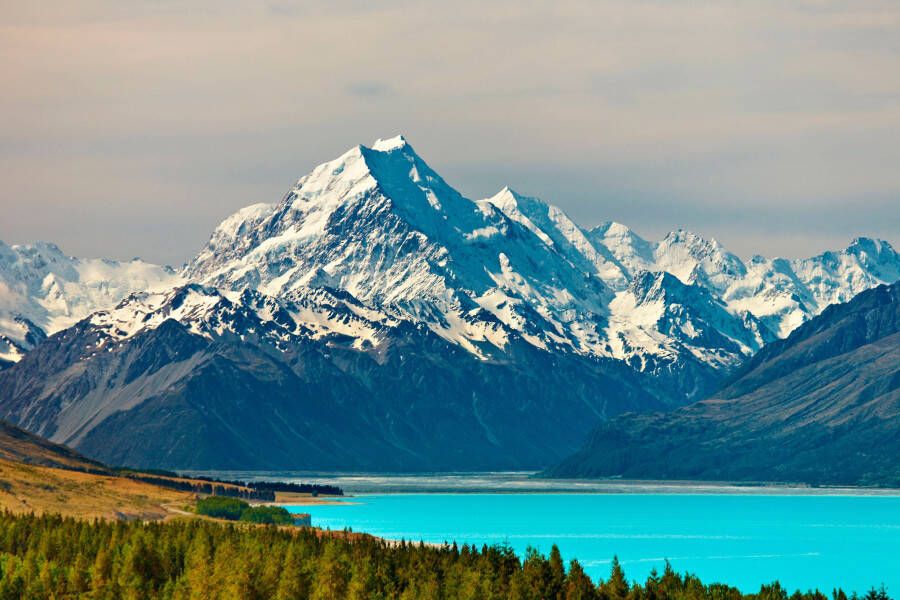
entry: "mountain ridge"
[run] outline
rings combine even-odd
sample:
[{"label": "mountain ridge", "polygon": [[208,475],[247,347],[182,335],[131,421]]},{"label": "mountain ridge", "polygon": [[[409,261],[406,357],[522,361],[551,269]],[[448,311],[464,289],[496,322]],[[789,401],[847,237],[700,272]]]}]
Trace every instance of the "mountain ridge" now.
[{"label": "mountain ridge", "polygon": [[[595,422],[626,412],[676,407],[706,396],[749,357],[837,299],[900,275],[900,259],[889,243],[860,238],[845,250],[798,261],[758,259],[747,264],[716,242],[680,229],[652,243],[614,222],[587,231],[554,206],[506,188],[486,200],[465,199],[429,166],[403,137],[352,148],[301,177],[278,202],[247,206],[223,220],[200,251],[180,272],[141,263],[93,263],[55,253],[57,263],[69,266],[61,304],[47,303],[40,268],[20,269],[21,251],[0,262],[0,281],[16,293],[0,295],[0,325],[17,324],[14,364],[0,374],[0,416],[110,462],[148,466],[220,468],[262,464],[262,448],[284,468],[325,464],[332,468],[420,469],[433,460],[453,469],[539,467],[570,454]],[[40,319],[29,347],[16,306],[35,308]],[[467,447],[443,456],[436,443],[453,439],[453,430]],[[233,464],[220,462],[223,445],[240,449]],[[150,448],[167,464],[150,464]],[[440,421],[439,431],[430,437],[424,431]],[[206,434],[190,437],[186,423]],[[136,443],[150,436],[155,446]]]},{"label": "mountain ridge", "polygon": [[784,339],[773,343],[753,358],[713,397],[668,413],[624,415],[600,425],[578,452],[545,472],[550,477],[619,477],[643,479],[712,479],[726,481],[784,481],[828,485],[900,485],[900,470],[895,463],[900,423],[900,283],[864,291],[847,303],[832,306]]},{"label": "mountain ridge", "polygon": [[[539,466],[547,456],[562,456],[589,423],[626,410],[664,405],[646,391],[630,368],[612,361],[546,353],[521,340],[512,340],[509,354],[504,360],[481,360],[415,322],[384,320],[377,314],[360,317],[350,296],[333,295],[328,314],[319,314],[319,328],[306,327],[323,302],[304,307],[301,298],[292,303],[247,291],[235,303],[213,288],[190,284],[165,295],[131,296],[113,310],[99,313],[51,337],[0,376],[1,411],[20,425],[106,462],[144,467],[189,468],[308,468],[413,470]],[[357,344],[362,326],[370,327],[369,344]],[[121,325],[137,321],[147,325],[130,331]]]},{"label": "mountain ridge", "polygon": [[[868,287],[900,278],[900,257],[887,242],[868,242],[878,252],[845,250],[799,261],[758,259],[754,272],[764,271],[778,260],[779,276],[748,277],[753,270],[715,241],[678,229],[658,243],[646,242],[618,223],[590,231],[581,228],[556,207],[505,188],[491,198],[471,202],[450,187],[415,152],[402,135],[369,147],[359,146],[303,176],[278,205],[250,212],[250,218],[240,222],[243,212],[228,218],[225,229],[250,230],[249,238],[232,245],[213,234],[210,245],[187,267],[185,277],[234,291],[249,285],[274,296],[296,285],[343,288],[360,300],[422,321],[452,341],[469,347],[469,336],[483,336],[485,314],[502,323],[502,334],[493,341],[500,351],[507,332],[516,330],[538,346],[566,345],[570,351],[640,363],[657,362],[700,361],[714,370],[732,368],[773,338],[781,337],[835,299],[846,299]],[[608,330],[608,321],[628,322],[633,315],[610,313],[611,306],[627,307],[630,283],[644,271],[673,273],[683,284],[707,288],[725,304],[730,322],[721,329],[730,332],[741,349],[724,358],[674,349],[651,321],[640,330]],[[469,323],[462,331],[442,326],[451,321]],[[393,248],[412,248],[414,257],[393,254]],[[597,242],[611,235],[623,243]],[[347,237],[365,244],[365,253]],[[609,344],[625,335],[623,344]]]},{"label": "mountain ridge", "polygon": [[66,255],[54,244],[46,242],[10,246],[0,241],[0,363],[14,363],[48,335],[69,327],[98,309],[113,305],[133,291],[155,289],[164,289],[178,284],[181,278],[174,269],[145,262],[137,258],[127,261],[76,258]]},{"label": "mountain ridge", "polygon": [[[556,207],[506,188],[491,198],[471,202],[454,190],[418,156],[403,136],[377,141],[371,148],[359,145],[301,178],[279,203],[251,205],[232,214],[217,227],[206,247],[178,273],[145,263],[67,259],[55,246],[43,244],[44,263],[101,263],[111,267],[104,276],[84,277],[73,267],[56,306],[46,298],[52,293],[34,284],[44,270],[25,278],[14,265],[23,262],[8,246],[0,255],[0,280],[8,291],[0,290],[0,358],[6,367],[34,345],[33,341],[69,325],[96,310],[109,308],[132,291],[165,289],[193,280],[236,292],[248,287],[275,297],[297,287],[344,289],[366,304],[384,305],[428,324],[437,332],[477,354],[487,351],[470,342],[494,332],[494,344],[500,352],[508,331],[517,331],[539,346],[568,345],[571,351],[638,363],[666,361],[679,352],[682,360],[704,360],[703,353],[674,351],[654,323],[645,323],[640,330],[609,330],[608,321],[629,322],[633,314],[611,314],[610,307],[637,304],[627,299],[632,282],[644,271],[668,272],[686,284],[706,288],[725,304],[731,322],[724,328],[741,349],[722,363],[720,356],[705,359],[711,369],[731,369],[770,340],[784,335],[831,303],[846,300],[867,287],[900,279],[900,257],[888,242],[857,237],[846,249],[799,260],[753,258],[746,264],[718,243],[680,229],[669,233],[659,242],[646,242],[622,224],[609,222],[587,231]],[[501,331],[483,319],[502,322]],[[609,344],[625,335],[625,343]],[[391,230],[397,235],[376,235]]]}]

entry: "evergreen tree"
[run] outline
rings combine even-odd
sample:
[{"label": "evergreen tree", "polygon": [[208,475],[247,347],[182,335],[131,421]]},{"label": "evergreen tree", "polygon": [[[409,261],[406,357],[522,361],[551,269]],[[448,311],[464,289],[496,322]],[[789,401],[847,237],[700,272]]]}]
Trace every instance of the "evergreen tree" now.
[{"label": "evergreen tree", "polygon": [[597,590],[590,578],[585,573],[579,562],[573,559],[570,564],[565,584],[565,600],[595,600],[599,597]]},{"label": "evergreen tree", "polygon": [[787,592],[782,587],[777,581],[769,585],[762,585],[760,591],[757,596],[758,600],[787,600],[788,596]]},{"label": "evergreen tree", "polygon": [[863,600],[889,600],[886,590],[883,583],[880,588],[876,590],[873,586],[865,595]]},{"label": "evergreen tree", "polygon": [[275,596],[276,600],[304,600],[309,597],[311,584],[308,573],[297,544],[291,543],[288,547],[284,557],[279,581]]},{"label": "evergreen tree", "polygon": [[557,545],[553,543],[548,560],[548,584],[545,593],[545,598],[555,600],[562,599],[564,594],[564,587],[566,576],[563,560],[559,549]]},{"label": "evergreen tree", "polygon": [[314,586],[311,596],[311,600],[345,600],[348,581],[347,573],[348,569],[336,540],[326,544],[324,552],[318,562]]},{"label": "evergreen tree", "polygon": [[358,560],[354,566],[348,587],[347,596],[347,600],[375,600],[379,597],[376,592],[377,586],[375,575],[375,569],[370,558],[366,556]]},{"label": "evergreen tree", "polygon": [[213,553],[211,541],[206,532],[201,531],[192,539],[185,561],[186,572],[185,579],[188,600],[215,600],[212,577],[213,573],[212,567]]},{"label": "evergreen tree", "polygon": [[545,592],[549,589],[551,580],[550,567],[548,561],[534,548],[530,547],[526,549],[526,556],[522,566],[522,570],[524,578],[525,588],[529,598],[539,599],[543,600]]},{"label": "evergreen tree", "polygon": [[600,586],[601,597],[605,600],[624,600],[628,596],[629,586],[622,568],[617,557],[615,555],[612,562],[610,578]]},{"label": "evergreen tree", "polygon": [[217,545],[215,552],[213,575],[213,587],[217,600],[247,600],[252,598],[252,591],[251,580],[253,573],[253,568],[248,553],[239,551],[239,541],[227,537],[221,544]]}]

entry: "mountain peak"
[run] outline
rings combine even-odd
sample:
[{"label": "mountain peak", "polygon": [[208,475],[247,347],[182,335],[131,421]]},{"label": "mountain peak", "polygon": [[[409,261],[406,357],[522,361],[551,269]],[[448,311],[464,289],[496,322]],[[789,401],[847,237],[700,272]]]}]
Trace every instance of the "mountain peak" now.
[{"label": "mountain peak", "polygon": [[688,286],[672,274],[665,271],[648,271],[644,270],[635,274],[628,288],[637,300],[638,304],[658,300],[665,296],[667,291],[671,291],[680,290]]},{"label": "mountain peak", "polygon": [[884,240],[866,237],[856,237],[851,242],[845,252],[856,254],[863,252],[877,256],[884,255],[893,257],[896,256],[896,252],[890,243]]},{"label": "mountain peak", "polygon": [[388,152],[405,147],[409,145],[405,137],[401,134],[390,138],[384,139],[380,138],[372,145],[371,149],[377,151],[384,152]]},{"label": "mountain peak", "polygon": [[65,259],[69,258],[55,243],[46,241],[37,240],[31,243],[21,244],[15,244],[11,246],[14,251],[22,255],[37,256],[42,256],[51,260],[60,259]]},{"label": "mountain peak", "polygon": [[517,206],[521,200],[527,199],[526,197],[520,194],[508,186],[505,186],[494,195],[486,199],[486,201],[503,210],[507,208],[513,208]]},{"label": "mountain peak", "polygon": [[706,239],[684,228],[680,227],[667,233],[662,242],[665,243],[692,244],[701,244],[705,245],[708,243]]},{"label": "mountain peak", "polygon": [[249,223],[253,224],[258,222],[274,211],[277,205],[269,203],[257,203],[240,209],[222,221],[216,229],[214,235],[219,234],[233,238],[237,237]]},{"label": "mountain peak", "polygon": [[590,233],[597,237],[615,237],[634,236],[633,232],[630,228],[623,224],[615,221],[604,221],[591,229]]},{"label": "mountain peak", "polygon": [[507,195],[517,199],[525,197],[525,196],[509,186],[510,185],[506,185],[494,196],[502,196]]},{"label": "mountain peak", "polygon": [[[568,343],[579,352],[605,355],[609,332],[603,328],[611,299],[634,283],[630,296],[660,299],[664,304],[704,306],[713,328],[740,345],[725,341],[722,349],[730,356],[742,355],[760,329],[744,315],[767,319],[766,327],[784,334],[835,299],[829,289],[858,291],[881,281],[895,281],[893,263],[871,249],[861,247],[857,257],[842,254],[853,270],[822,268],[819,261],[778,270],[762,264],[749,274],[745,264],[716,241],[679,228],[659,242],[648,242],[620,222],[606,222],[587,232],[557,207],[505,186],[490,198],[472,201],[450,187],[401,136],[356,146],[301,178],[278,204],[250,206],[226,221],[186,271],[186,278],[235,292],[247,288],[277,297],[321,286],[346,292],[362,303],[388,309],[464,345],[486,338],[482,331],[495,332],[495,318],[511,331],[528,333],[539,348],[549,339],[553,344]],[[658,319],[647,319],[644,331],[656,332],[631,345],[668,357],[682,351],[652,343],[660,333]],[[708,364],[724,364],[721,355],[703,354]]]}]

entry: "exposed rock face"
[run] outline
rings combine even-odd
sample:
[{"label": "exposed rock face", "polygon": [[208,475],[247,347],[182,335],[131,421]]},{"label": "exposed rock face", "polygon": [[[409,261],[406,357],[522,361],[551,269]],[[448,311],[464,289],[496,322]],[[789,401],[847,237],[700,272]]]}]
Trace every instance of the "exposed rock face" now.
[{"label": "exposed rock face", "polygon": [[[190,284],[167,295],[141,295],[130,298],[113,311],[102,312],[48,339],[0,378],[4,415],[43,435],[68,444],[108,463],[179,468],[477,469],[537,467],[572,450],[593,422],[624,411],[663,406],[643,389],[640,375],[618,362],[566,354],[555,356],[518,339],[510,341],[507,360],[482,360],[414,322],[381,321],[377,314],[357,317],[358,306],[337,296],[317,299],[315,316],[298,301],[284,304],[248,291],[234,303],[213,289]],[[372,342],[359,346],[358,338],[341,332],[351,328],[357,334],[367,327]],[[318,330],[307,328],[296,316],[319,321]],[[141,322],[145,326],[129,331],[127,324]]]}]

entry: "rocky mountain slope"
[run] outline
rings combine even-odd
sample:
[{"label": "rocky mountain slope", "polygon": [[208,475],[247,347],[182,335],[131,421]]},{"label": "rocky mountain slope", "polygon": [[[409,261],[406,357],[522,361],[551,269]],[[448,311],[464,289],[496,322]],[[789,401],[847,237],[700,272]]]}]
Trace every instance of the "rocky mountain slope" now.
[{"label": "rocky mountain slope", "polygon": [[900,485],[900,470],[896,458],[900,453],[900,283],[865,291],[846,304],[834,305],[787,337],[764,348],[714,397],[669,413],[628,414],[601,424],[581,450],[546,473],[554,477],[603,477],[807,482],[815,484]]},{"label": "rocky mountain slope", "polygon": [[438,469],[536,467],[571,450],[590,424],[619,412],[663,406],[641,386],[640,375],[616,361],[547,353],[518,338],[510,339],[506,360],[481,360],[416,323],[381,316],[340,295],[312,299],[300,293],[280,301],[247,290],[233,301],[214,289],[193,284],[166,294],[138,294],[48,339],[0,377],[2,413],[28,429],[77,448],[92,457],[119,464],[179,468]]},{"label": "rocky mountain slope", "polygon": [[400,137],[355,147],[300,179],[279,203],[252,205],[223,220],[200,253],[179,272],[146,264],[70,259],[50,245],[5,249],[0,268],[0,358],[17,363],[0,375],[0,416],[107,461],[148,466],[214,468],[264,465],[291,468],[497,468],[541,466],[568,454],[597,421],[622,413],[678,406],[707,395],[744,360],[834,302],[900,275],[900,258],[888,243],[860,238],[845,250],[799,261],[755,258],[747,264],[715,242],[680,230],[653,244],[615,222],[586,231],[555,207],[505,188],[491,198],[470,201],[451,187]]}]

